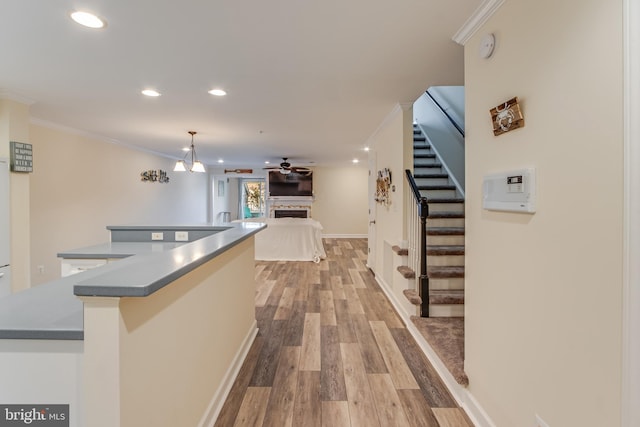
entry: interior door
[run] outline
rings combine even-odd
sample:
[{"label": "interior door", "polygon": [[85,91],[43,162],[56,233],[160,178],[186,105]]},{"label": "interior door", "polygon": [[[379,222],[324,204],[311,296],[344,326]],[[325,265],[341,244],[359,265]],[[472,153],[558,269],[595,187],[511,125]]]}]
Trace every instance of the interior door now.
[{"label": "interior door", "polygon": [[377,175],[376,170],[376,155],[374,151],[370,149],[368,160],[369,177],[368,178],[368,203],[369,213],[368,218],[369,222],[368,229],[368,250],[367,265],[375,274],[376,247],[377,243],[376,231],[376,203],[374,199],[376,188],[376,179]]}]

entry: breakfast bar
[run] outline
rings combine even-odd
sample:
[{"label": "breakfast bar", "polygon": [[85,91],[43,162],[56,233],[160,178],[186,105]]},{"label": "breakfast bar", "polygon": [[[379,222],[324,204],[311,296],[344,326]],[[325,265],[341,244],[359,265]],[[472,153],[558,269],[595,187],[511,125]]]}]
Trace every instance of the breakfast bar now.
[{"label": "breakfast bar", "polygon": [[67,251],[60,254],[63,259],[88,257],[118,260],[32,288],[0,299],[0,375],[3,379],[0,400],[6,403],[70,404],[70,426],[208,425],[214,420],[257,331],[254,310],[254,236],[267,226],[258,222],[220,227],[203,237],[194,233],[196,240],[179,242],[111,242],[98,248]]}]

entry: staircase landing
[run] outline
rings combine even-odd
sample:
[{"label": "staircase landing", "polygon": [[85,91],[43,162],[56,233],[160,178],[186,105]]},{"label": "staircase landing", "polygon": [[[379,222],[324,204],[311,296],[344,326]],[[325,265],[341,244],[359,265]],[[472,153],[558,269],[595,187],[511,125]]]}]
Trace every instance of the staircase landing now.
[{"label": "staircase landing", "polygon": [[410,318],[420,333],[437,354],[440,359],[458,383],[464,386],[468,386],[469,382],[468,377],[464,371],[464,318],[460,317],[434,317],[428,318],[413,316]]}]

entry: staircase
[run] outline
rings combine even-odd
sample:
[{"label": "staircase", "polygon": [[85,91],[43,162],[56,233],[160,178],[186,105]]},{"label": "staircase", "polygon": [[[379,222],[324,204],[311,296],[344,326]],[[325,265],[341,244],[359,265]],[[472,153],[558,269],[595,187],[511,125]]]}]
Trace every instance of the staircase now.
[{"label": "staircase", "polygon": [[[427,142],[420,129],[414,124],[414,178],[422,196],[426,197],[428,201],[427,236],[427,275],[429,279],[429,317],[464,317],[464,200],[451,181],[448,174]],[[419,305],[421,297],[410,290],[404,293],[412,304]],[[397,269],[406,278],[415,277],[415,272],[403,266]]]}]

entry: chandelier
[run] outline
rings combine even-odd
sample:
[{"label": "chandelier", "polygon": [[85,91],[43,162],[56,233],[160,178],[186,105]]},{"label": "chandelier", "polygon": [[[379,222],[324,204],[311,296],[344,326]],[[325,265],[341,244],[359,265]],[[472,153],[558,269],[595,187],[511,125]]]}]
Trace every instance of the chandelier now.
[{"label": "chandelier", "polygon": [[[198,133],[195,131],[187,131],[191,136],[191,144],[189,150],[185,155],[183,159],[177,161],[173,170],[174,171],[180,172],[189,170],[191,172],[199,172],[203,173],[205,170],[203,163],[197,160],[194,144],[194,135]],[[190,167],[187,168],[187,157],[190,151],[191,155],[191,160]]]}]

